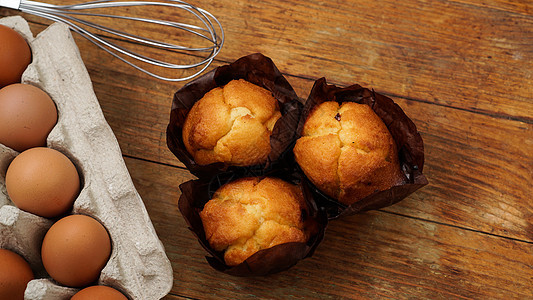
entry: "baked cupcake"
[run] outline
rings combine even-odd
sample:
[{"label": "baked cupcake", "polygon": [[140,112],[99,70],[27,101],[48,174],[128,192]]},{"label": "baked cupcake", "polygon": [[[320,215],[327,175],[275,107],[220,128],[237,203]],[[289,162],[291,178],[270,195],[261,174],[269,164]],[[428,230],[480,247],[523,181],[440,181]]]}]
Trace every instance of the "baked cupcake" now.
[{"label": "baked cupcake", "polygon": [[267,249],[281,244],[293,242],[307,242],[309,234],[305,228],[304,220],[309,214],[302,191],[296,186],[277,178],[246,177],[226,184],[218,189],[200,212],[200,216],[208,243],[215,251],[224,251],[224,260],[227,266],[235,266],[240,264],[260,250]]},{"label": "baked cupcake", "polygon": [[196,102],[188,114],[182,130],[183,142],[187,150],[193,157],[196,163],[200,165],[206,165],[219,162],[234,166],[250,166],[265,163],[271,150],[270,138],[275,124],[281,116],[278,102],[269,91],[242,79],[231,81],[223,87],[217,87],[205,94],[203,98]]},{"label": "baked cupcake", "polygon": [[275,65],[271,59],[259,53],[255,53],[240,58],[232,63],[220,66],[193,80],[178,90],[173,97],[169,123],[167,127],[167,145],[172,152],[187,168],[190,172],[200,178],[211,178],[225,172],[240,173],[239,177],[264,175],[278,165],[285,165],[288,156],[292,156],[292,148],[295,138],[303,104],[289,83]]},{"label": "baked cupcake", "polygon": [[351,102],[326,101],[314,107],[304,123],[301,136],[297,141],[293,150],[296,161],[309,180],[324,193],[344,204],[350,205],[366,197],[375,192],[385,190],[403,181],[403,175],[400,168],[395,142],[386,126],[368,105]]}]

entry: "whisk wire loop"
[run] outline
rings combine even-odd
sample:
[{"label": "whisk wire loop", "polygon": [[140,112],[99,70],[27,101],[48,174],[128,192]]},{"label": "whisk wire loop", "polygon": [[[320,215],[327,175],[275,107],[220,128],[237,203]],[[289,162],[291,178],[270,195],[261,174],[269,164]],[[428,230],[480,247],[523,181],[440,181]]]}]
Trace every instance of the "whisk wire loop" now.
[{"label": "whisk wire loop", "polygon": [[[53,21],[67,24],[71,30],[79,34],[100,48],[127,64],[142,72],[159,79],[169,81],[184,81],[194,78],[206,70],[220,51],[224,42],[224,33],[221,23],[209,12],[180,0],[167,0],[167,2],[153,1],[129,1],[101,0],[75,4],[57,5],[28,0],[0,0],[0,6],[14,8],[26,13],[45,18]],[[126,32],[79,18],[77,16],[84,17],[111,18],[171,27],[196,36],[209,44],[195,47],[190,47],[168,43]],[[129,7],[131,6],[157,6],[184,10],[198,19],[203,26],[172,21],[125,15],[86,12],[93,9],[109,9],[119,7]],[[119,45],[110,38],[103,35],[91,32],[93,29],[128,41],[147,46],[188,54],[199,61],[187,64],[175,64],[143,55]],[[126,59],[122,55],[154,66],[172,69],[200,69],[191,75],[174,78],[165,77],[154,73]]]}]

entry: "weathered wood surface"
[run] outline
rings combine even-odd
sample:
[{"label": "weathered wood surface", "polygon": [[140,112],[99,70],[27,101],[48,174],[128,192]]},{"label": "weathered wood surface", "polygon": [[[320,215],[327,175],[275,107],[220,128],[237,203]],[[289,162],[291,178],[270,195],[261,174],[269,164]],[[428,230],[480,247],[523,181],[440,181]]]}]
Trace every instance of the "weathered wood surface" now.
[{"label": "weathered wood surface", "polygon": [[[167,299],[242,298],[330,298],[533,299],[533,4],[530,0],[454,1],[333,1],[272,0],[260,1],[214,1],[200,0],[193,3],[214,13],[222,23],[226,32],[226,43],[213,68],[254,52],[260,52],[272,58],[301,98],[306,98],[315,79],[325,77],[332,83],[342,86],[358,83],[392,97],[415,122],[424,139],[426,158],[424,172],[430,184],[398,204],[385,209],[331,222],[324,240],[314,255],[285,272],[264,278],[235,278],[212,270],[203,259],[205,252],[188,230],[177,209],[178,185],[193,178],[166,147],[165,133],[172,95],[184,83],[169,83],[152,79],[119,62],[80,37],[75,36],[106,118],[118,139],[134,182],[142,197],[174,268],[175,285]],[[36,34],[46,27],[47,21],[24,14]],[[171,37],[170,33],[139,26],[138,32]],[[0,8],[0,16],[13,15],[14,11]]]}]

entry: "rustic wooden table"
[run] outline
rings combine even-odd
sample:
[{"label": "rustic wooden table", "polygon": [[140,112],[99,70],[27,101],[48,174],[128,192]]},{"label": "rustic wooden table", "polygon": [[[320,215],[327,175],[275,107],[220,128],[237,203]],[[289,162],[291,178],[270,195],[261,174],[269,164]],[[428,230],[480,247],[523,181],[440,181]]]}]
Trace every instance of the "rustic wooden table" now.
[{"label": "rustic wooden table", "polygon": [[[299,96],[305,100],[315,79],[322,77],[341,87],[357,83],[393,98],[416,124],[424,140],[426,159],[424,172],[429,181],[428,185],[396,205],[330,222],[324,239],[313,256],[300,262],[288,271],[261,278],[232,277],[214,270],[203,259],[206,253],[188,229],[177,208],[178,184],[194,178],[167,148],[165,134],[173,93],[185,84],[153,79],[119,62],[80,37],[75,37],[105,115],[119,142],[128,168],[172,264],[175,284],[166,299],[247,298],[328,298],[533,299],[533,2],[529,0],[448,1],[405,0],[367,1],[309,0],[221,1],[197,0],[192,3],[215,14],[225,28],[226,44],[210,69],[255,52],[260,52],[271,58],[293,86]],[[23,14],[36,35],[50,22]],[[0,17],[21,14],[12,10],[0,9]],[[150,28],[136,28],[140,33]]]}]

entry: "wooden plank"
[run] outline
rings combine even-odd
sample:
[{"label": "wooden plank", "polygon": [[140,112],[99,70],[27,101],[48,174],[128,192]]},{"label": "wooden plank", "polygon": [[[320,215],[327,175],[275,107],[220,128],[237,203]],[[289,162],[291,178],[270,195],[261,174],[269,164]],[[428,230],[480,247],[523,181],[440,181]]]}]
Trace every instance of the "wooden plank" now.
[{"label": "wooden plank", "polygon": [[482,233],[383,212],[371,212],[330,222],[325,238],[313,257],[306,259],[287,271],[272,276],[256,278],[243,278],[228,276],[210,268],[203,257],[206,253],[186,227],[185,222],[177,210],[175,201],[179,196],[178,184],[191,178],[188,172],[177,168],[134,159],[126,158],[127,167],[154,223],[155,228],[173,265],[175,282],[171,294],[195,299],[244,298],[254,297],[265,298],[299,298],[310,299],[380,297],[442,299],[486,298],[499,299],[523,299],[533,297],[531,286],[533,271],[532,243],[501,238]]},{"label": "wooden plank", "polygon": [[[218,59],[225,61],[232,61],[241,56],[255,52],[261,52],[273,58],[284,72],[297,76],[314,79],[324,76],[333,82],[340,84],[360,83],[385,93],[498,116],[532,122],[533,96],[532,74],[533,66],[533,17],[527,13],[531,5],[516,3],[527,14],[515,14],[504,9],[514,10],[505,1],[476,4],[445,1],[396,1],[376,2],[357,0],[335,3],[295,0],[287,1],[282,5],[276,0],[258,2],[252,1],[233,1],[222,4],[203,0],[194,4],[215,12],[224,26],[226,34],[226,43]],[[148,26],[139,29],[139,33],[155,37],[172,37]],[[152,16],[161,17],[162,10],[155,10]],[[142,10],[143,16],[150,17],[150,11]],[[179,36],[185,43],[189,42],[185,36]]]}]

